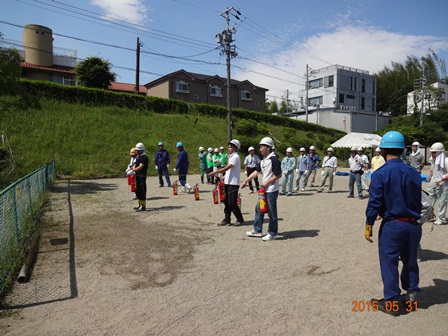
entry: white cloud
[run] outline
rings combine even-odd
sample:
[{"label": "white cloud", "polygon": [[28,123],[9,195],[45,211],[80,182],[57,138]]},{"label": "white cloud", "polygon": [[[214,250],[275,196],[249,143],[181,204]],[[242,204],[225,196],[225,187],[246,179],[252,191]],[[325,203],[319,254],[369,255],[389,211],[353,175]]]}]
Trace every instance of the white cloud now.
[{"label": "white cloud", "polygon": [[98,7],[102,8],[105,12],[105,17],[126,21],[135,24],[142,24],[147,17],[148,8],[144,5],[143,0],[91,0],[91,4]]},{"label": "white cloud", "polygon": [[[293,74],[300,76],[305,74],[306,64],[315,69],[322,68],[330,65],[337,64],[369,71],[371,74],[380,71],[386,66],[390,67],[392,61],[401,63],[405,61],[407,56],[415,56],[419,58],[428,54],[430,47],[438,54],[448,52],[448,39],[429,36],[422,36],[398,34],[375,28],[352,26],[345,26],[328,33],[322,33],[314,35],[301,42],[296,42],[286,50],[265,56],[263,61],[278,68],[284,69]],[[255,84],[269,89],[268,94],[279,97],[283,95],[287,88],[296,95],[293,99],[297,99],[299,91],[304,89],[304,79],[293,75],[289,75],[284,72],[250,62],[246,62],[243,67],[249,71],[255,71],[298,83],[297,85],[287,82],[270,78],[249,72],[235,71],[235,79],[248,79]]]}]

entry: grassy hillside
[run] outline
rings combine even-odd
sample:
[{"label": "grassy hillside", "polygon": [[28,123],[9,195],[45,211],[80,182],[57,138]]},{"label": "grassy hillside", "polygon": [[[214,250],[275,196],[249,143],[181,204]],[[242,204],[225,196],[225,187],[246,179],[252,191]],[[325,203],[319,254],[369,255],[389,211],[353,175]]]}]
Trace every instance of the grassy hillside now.
[{"label": "grassy hillside", "polygon": [[[147,148],[147,153],[151,161],[156,150],[158,141],[163,141],[174,161],[177,156],[175,145],[178,141],[184,141],[185,149],[189,154],[192,173],[198,173],[198,160],[197,155],[199,146],[210,147],[225,146],[227,141],[227,122],[225,118],[188,114],[159,114],[115,107],[91,107],[43,99],[37,104],[20,103],[19,98],[2,98],[3,103],[0,107],[0,131],[7,135],[17,167],[7,180],[15,179],[33,171],[40,166],[52,160],[56,160],[56,170],[60,176],[70,176],[74,178],[85,178],[111,176],[122,176],[129,159],[129,149],[139,142],[143,142]],[[235,119],[234,137],[241,140],[244,149],[251,145],[255,146],[262,137],[268,135],[274,137],[280,156],[288,146],[294,147],[296,155],[301,146],[315,145],[322,151],[340,136],[328,135],[323,127],[321,132],[306,132],[288,127],[274,126],[267,124]],[[156,173],[151,164],[149,171],[152,176]],[[3,171],[2,186],[7,182]],[[247,155],[243,150],[241,156]]]}]

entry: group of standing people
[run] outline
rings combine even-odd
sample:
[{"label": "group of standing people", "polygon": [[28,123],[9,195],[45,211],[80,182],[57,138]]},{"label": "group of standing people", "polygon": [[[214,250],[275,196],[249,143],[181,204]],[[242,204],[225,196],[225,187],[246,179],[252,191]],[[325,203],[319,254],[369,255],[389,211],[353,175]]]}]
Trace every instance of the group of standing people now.
[{"label": "group of standing people", "polygon": [[[146,179],[148,171],[149,161],[145,151],[145,145],[139,141],[130,151],[131,159],[125,172],[128,175],[133,175],[135,179],[135,184],[136,188],[135,195],[133,199],[137,199],[138,203],[137,207],[133,207],[135,211],[146,211],[147,190]],[[165,177],[168,188],[172,186],[168,170],[170,163],[170,154],[164,147],[163,142],[158,142],[158,149],[154,156],[154,164],[155,168],[158,172],[159,180],[159,187],[163,187],[164,185],[163,177]],[[189,165],[188,155],[184,148],[183,142],[179,142],[175,145],[178,151],[178,155],[175,167],[173,171],[178,173],[178,180],[182,187],[184,192],[186,191],[190,192],[192,188],[190,184],[187,181],[187,177]]]},{"label": "group of standing people", "polygon": [[214,172],[227,165],[228,156],[225,152],[225,148],[222,146],[219,148],[215,148],[209,147],[206,154],[205,149],[202,145],[199,149],[200,176],[202,185],[204,182],[204,176],[206,175],[207,180],[207,184],[217,184],[221,176],[220,174],[211,176],[210,173]]}]

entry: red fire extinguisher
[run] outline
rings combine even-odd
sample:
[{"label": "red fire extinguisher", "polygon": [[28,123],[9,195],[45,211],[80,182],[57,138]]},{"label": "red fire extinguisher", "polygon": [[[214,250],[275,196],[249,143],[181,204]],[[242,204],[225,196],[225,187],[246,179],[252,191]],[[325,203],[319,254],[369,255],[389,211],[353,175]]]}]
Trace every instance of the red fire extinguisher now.
[{"label": "red fire extinguisher", "polygon": [[135,175],[128,175],[128,183],[130,183],[131,192],[135,192],[136,190],[136,182]]},{"label": "red fire extinguisher", "polygon": [[214,204],[218,204],[218,190],[216,186],[213,190],[213,200]]},{"label": "red fire extinguisher", "polygon": [[260,213],[267,213],[268,211],[267,197],[265,189],[262,187],[260,187],[258,191],[258,196],[260,211]]},{"label": "red fire extinguisher", "polygon": [[199,196],[199,188],[198,184],[196,184],[193,190],[194,192],[195,201],[198,201],[200,199]]},{"label": "red fire extinguisher", "polygon": [[173,195],[178,195],[178,183],[179,182],[175,181],[172,186],[173,186]]},{"label": "red fire extinguisher", "polygon": [[220,202],[224,202],[225,200],[225,183],[222,181],[221,180],[218,184],[219,197],[220,201]]},{"label": "red fire extinguisher", "polygon": [[241,210],[242,203],[241,194],[239,194],[237,198],[237,204],[240,210]]}]

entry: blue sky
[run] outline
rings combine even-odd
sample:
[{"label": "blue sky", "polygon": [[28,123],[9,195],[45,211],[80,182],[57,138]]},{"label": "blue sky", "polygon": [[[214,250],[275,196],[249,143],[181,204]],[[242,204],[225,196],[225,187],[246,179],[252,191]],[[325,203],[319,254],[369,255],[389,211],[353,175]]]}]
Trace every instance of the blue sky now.
[{"label": "blue sky", "polygon": [[[78,57],[100,56],[109,60],[114,66],[118,81],[135,83],[135,72],[123,68],[135,68],[135,50],[136,40],[139,36],[142,44],[140,84],[144,84],[168,73],[181,69],[199,73],[226,76],[225,56],[221,56],[214,36],[225,28],[225,19],[220,15],[228,6],[240,10],[239,20],[232,16],[231,26],[237,27],[234,36],[238,57],[232,60],[232,78],[240,80],[248,79],[254,84],[269,89],[268,98],[280,100],[288,89],[292,99],[297,100],[303,90],[306,64],[315,69],[337,64],[353,67],[375,73],[394,62],[404,62],[407,56],[413,55],[419,58],[427,54],[430,47],[441,58],[448,60],[448,0],[428,0],[423,3],[413,0],[324,0],[320,1],[284,0],[244,0],[234,1],[212,0],[4,0],[0,0],[0,30],[4,35],[4,39],[22,41],[23,28],[13,25],[39,24],[52,28],[54,35],[54,46],[76,50]],[[112,47],[100,45],[96,42],[116,46]]]}]

